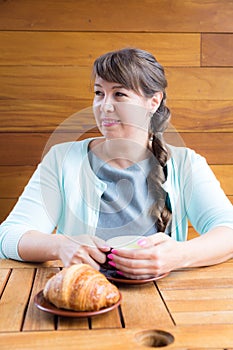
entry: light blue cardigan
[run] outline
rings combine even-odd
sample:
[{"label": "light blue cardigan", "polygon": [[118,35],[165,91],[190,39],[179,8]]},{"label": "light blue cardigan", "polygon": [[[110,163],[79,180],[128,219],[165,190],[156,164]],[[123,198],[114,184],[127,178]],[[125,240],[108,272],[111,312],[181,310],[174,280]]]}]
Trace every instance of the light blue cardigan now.
[{"label": "light blue cardigan", "polygon": [[[91,139],[87,139],[82,141],[59,144],[51,148],[33,175],[13,210],[8,217],[0,226],[0,258],[9,258],[20,260],[17,249],[18,243],[22,235],[29,230],[38,230],[45,233],[50,233],[57,227],[57,233],[73,236],[81,234],[95,235],[98,219],[101,196],[107,185],[99,180],[91,169],[88,158],[88,145]],[[192,224],[198,233],[202,234],[217,226],[228,226],[233,228],[233,207],[223,192],[219,184],[204,158],[188,148],[169,146],[172,156],[167,165],[168,177],[163,186],[169,195],[172,211],[172,230],[171,234],[174,239],[181,241],[187,238],[188,219]]]}]

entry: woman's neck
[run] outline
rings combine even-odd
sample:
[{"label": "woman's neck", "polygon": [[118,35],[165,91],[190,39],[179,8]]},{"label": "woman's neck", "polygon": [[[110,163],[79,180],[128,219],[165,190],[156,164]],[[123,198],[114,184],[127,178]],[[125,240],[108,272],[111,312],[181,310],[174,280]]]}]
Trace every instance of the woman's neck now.
[{"label": "woman's neck", "polygon": [[106,162],[110,165],[117,168],[126,168],[130,166],[135,163],[137,163],[142,160],[150,157],[151,153],[148,147],[148,142],[144,145],[140,144],[134,140],[116,139],[107,140],[105,139],[96,139],[91,143],[90,148],[97,156]]}]

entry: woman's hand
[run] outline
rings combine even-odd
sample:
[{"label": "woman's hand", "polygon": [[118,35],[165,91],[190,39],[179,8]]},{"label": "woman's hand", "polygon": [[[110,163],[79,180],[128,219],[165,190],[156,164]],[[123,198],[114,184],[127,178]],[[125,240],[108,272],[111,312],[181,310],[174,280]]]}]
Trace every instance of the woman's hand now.
[{"label": "woman's hand", "polygon": [[145,279],[154,276],[158,276],[171,271],[182,266],[183,252],[182,246],[183,242],[177,242],[164,233],[156,233],[154,235],[140,239],[137,243],[142,248],[136,249],[113,249],[108,256],[111,260],[110,264],[116,268],[119,273],[128,278],[139,279]]},{"label": "woman's hand", "polygon": [[110,248],[106,246],[104,241],[97,237],[93,237],[88,235],[81,235],[76,237],[66,236],[60,236],[61,241],[59,245],[59,250],[58,254],[59,258],[63,263],[65,267],[75,264],[81,263],[85,263],[90,265],[95,269],[99,270],[101,264],[105,263],[106,259],[106,255],[105,252],[109,252]]}]

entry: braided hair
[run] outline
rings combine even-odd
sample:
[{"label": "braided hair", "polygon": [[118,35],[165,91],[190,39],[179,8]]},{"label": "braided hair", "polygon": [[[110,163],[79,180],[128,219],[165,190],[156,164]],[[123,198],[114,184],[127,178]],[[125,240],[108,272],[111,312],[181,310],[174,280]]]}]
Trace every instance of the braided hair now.
[{"label": "braided hair", "polygon": [[154,219],[158,231],[164,232],[171,218],[171,212],[166,202],[167,194],[161,186],[166,180],[166,165],[170,155],[169,150],[163,138],[163,134],[167,127],[170,119],[170,112],[166,104],[166,90],[167,84],[164,69],[151,53],[146,51],[134,48],[127,48],[107,53],[96,59],[93,68],[93,77],[99,76],[106,81],[111,82],[116,82],[128,89],[132,90],[149,98],[153,96],[157,92],[162,92],[163,96],[160,104],[157,110],[151,117],[150,126],[148,132],[148,137],[151,142],[151,150],[156,160],[155,164],[147,179],[149,188],[156,200],[150,209],[150,214]]}]

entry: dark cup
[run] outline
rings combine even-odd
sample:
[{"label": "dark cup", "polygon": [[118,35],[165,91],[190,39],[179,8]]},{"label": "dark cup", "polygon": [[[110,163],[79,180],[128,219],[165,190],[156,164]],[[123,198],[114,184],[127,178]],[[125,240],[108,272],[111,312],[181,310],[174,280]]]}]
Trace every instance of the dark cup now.
[{"label": "dark cup", "polygon": [[101,264],[100,265],[101,269],[108,270],[114,270],[115,272],[116,268],[109,264],[108,262],[111,261],[108,257],[108,256],[111,252],[111,250],[107,252],[104,252],[105,256],[106,256],[106,260],[105,263]]}]

